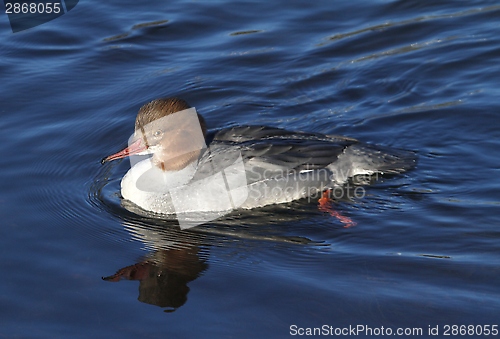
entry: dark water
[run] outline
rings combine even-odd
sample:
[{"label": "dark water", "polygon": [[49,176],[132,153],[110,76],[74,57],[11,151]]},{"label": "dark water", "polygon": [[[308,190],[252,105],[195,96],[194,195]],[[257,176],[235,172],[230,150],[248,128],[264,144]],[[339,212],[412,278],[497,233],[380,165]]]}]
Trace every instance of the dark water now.
[{"label": "dark water", "polygon": [[[447,325],[500,325],[500,178],[499,154],[500,4],[496,1],[319,1],[191,2],[81,1],[71,12],[47,24],[12,35],[6,15],[0,20],[1,128],[0,254],[1,266],[0,337],[103,337],[220,338],[289,337],[291,324],[304,328],[326,325],[341,329],[361,325],[377,328],[421,328],[427,338],[429,326],[444,334]],[[336,203],[336,210],[358,222],[356,227],[346,228],[335,218],[318,210],[315,202],[304,201],[238,214],[183,232],[174,224],[146,219],[131,214],[119,204],[119,181],[130,165],[127,161],[101,166],[100,159],[126,145],[138,107],[151,99],[175,95],[185,98],[203,114],[211,128],[244,124],[265,124],[291,129],[346,135],[368,142],[415,151],[420,159],[415,169],[401,176],[383,178],[367,188],[365,198]],[[102,281],[118,271],[137,280]]]}]

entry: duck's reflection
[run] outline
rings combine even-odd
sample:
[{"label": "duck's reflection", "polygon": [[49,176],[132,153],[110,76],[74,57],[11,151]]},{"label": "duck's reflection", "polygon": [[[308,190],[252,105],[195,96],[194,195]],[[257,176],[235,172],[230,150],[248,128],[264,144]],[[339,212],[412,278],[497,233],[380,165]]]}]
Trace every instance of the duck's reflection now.
[{"label": "duck's reflection", "polygon": [[139,295],[138,300],[145,303],[155,305],[166,309],[166,311],[173,311],[186,303],[189,290],[188,283],[194,280],[202,274],[208,267],[206,261],[199,256],[199,247],[193,246],[188,248],[163,250],[157,250],[143,261],[120,269],[115,274],[102,278],[107,281],[116,282],[122,279],[139,281]]},{"label": "duck's reflection", "polygon": [[[139,281],[139,301],[164,308],[168,312],[174,311],[186,303],[189,290],[188,284],[202,275],[208,267],[208,249],[206,245],[206,236],[189,230],[181,230],[175,222],[157,220],[132,216],[123,220],[122,225],[134,239],[140,241],[150,253],[137,263],[121,268],[115,274],[102,278],[106,281],[115,282],[122,280],[132,280]],[[123,201],[122,206],[128,210],[137,208]]]},{"label": "duck's reflection", "polygon": [[[276,233],[277,225],[283,226],[309,216],[318,214],[315,209],[305,208],[309,205],[294,203],[287,206],[266,208],[251,212],[230,214],[222,220],[205,225],[181,231],[176,221],[156,220],[151,218],[145,213],[143,218],[135,216],[145,212],[123,200],[122,207],[135,213],[129,216],[119,215],[124,219],[122,225],[135,240],[139,240],[150,252],[147,256],[135,264],[121,268],[114,275],[103,277],[103,281],[116,282],[123,280],[134,280],[139,281],[139,301],[164,308],[168,312],[172,312],[186,303],[190,289],[188,285],[203,274],[208,268],[209,247],[215,246],[224,246],[229,243],[238,246],[245,246],[245,240],[251,240],[255,243],[270,242],[303,245],[310,244],[325,245],[300,236],[280,235]],[[293,214],[289,213],[290,209],[294,210]]]}]

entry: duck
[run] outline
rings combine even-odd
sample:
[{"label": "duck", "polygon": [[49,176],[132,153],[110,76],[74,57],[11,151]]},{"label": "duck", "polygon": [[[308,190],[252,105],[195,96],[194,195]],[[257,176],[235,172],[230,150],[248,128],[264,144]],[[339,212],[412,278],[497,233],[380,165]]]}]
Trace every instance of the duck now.
[{"label": "duck", "polygon": [[104,164],[117,159],[130,158],[131,167],[121,180],[121,195],[124,200],[158,217],[176,215],[178,220],[188,226],[217,218],[235,209],[252,209],[274,204],[281,204],[305,198],[317,197],[324,198],[325,193],[344,186],[358,176],[372,176],[376,174],[400,174],[416,166],[416,158],[414,152],[361,142],[349,137],[311,132],[291,131],[276,127],[257,125],[241,125],[208,131],[205,119],[185,100],[175,97],[167,97],[150,101],[140,108],[135,121],[135,128],[127,147],[104,158],[100,161]]}]

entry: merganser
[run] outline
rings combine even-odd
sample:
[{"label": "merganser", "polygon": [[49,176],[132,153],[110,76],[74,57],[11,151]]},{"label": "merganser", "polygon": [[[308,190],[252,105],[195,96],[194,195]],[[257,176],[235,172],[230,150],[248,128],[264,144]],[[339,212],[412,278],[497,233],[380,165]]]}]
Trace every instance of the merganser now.
[{"label": "merganser", "polygon": [[[376,173],[400,173],[414,167],[416,159],[412,152],[363,143],[348,137],[305,132],[295,132],[273,127],[247,125],[226,128],[208,132],[204,118],[184,100],[177,98],[163,98],[149,102],[140,108],[135,123],[135,131],[130,140],[128,147],[103,159],[102,163],[117,159],[139,155],[153,154],[150,158],[132,161],[132,166],[121,181],[121,196],[146,211],[162,215],[179,215],[190,212],[215,213],[213,217],[203,217],[209,220],[226,213],[234,208],[250,209],[267,205],[284,203],[322,193],[329,189],[340,187],[357,175],[372,175]],[[224,172],[220,185],[212,185],[212,181],[205,180]]]}]

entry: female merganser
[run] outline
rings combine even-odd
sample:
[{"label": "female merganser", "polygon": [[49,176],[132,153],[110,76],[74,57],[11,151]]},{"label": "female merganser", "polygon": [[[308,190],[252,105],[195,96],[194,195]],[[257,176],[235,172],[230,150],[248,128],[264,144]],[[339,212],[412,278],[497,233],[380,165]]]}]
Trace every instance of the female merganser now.
[{"label": "female merganser", "polygon": [[[326,190],[340,187],[356,175],[371,175],[377,173],[401,173],[413,167],[416,160],[413,153],[362,143],[352,138],[317,133],[297,132],[266,126],[240,126],[227,128],[207,133],[205,120],[184,100],[177,98],[164,98],[151,101],[140,108],[135,123],[135,131],[130,139],[129,146],[119,152],[104,158],[102,162],[131,157],[132,166],[121,181],[122,197],[147,211],[167,215],[195,212],[210,213],[226,213],[234,208],[250,209],[267,205],[283,203],[310,196],[319,195]],[[133,157],[146,154],[153,154],[148,159]]]}]

